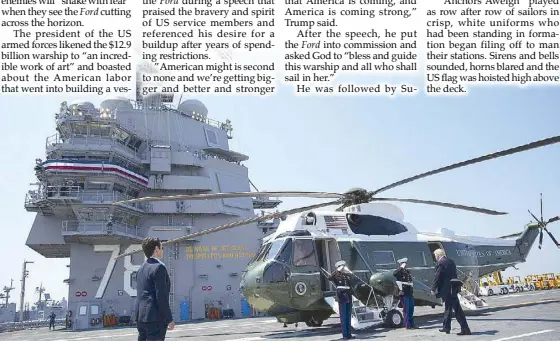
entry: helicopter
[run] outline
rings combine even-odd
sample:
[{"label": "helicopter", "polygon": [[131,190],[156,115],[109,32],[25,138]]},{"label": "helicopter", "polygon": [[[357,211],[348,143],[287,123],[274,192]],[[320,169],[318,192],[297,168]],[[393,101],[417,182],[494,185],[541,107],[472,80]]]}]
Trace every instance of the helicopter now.
[{"label": "helicopter", "polygon": [[[259,250],[243,272],[239,291],[256,310],[275,317],[280,323],[289,324],[303,322],[312,327],[317,327],[338,310],[334,302],[335,288],[326,277],[342,260],[351,279],[350,284],[354,298],[367,307],[377,307],[380,319],[389,327],[397,328],[403,325],[402,313],[398,309],[399,286],[393,274],[398,258],[406,258],[414,279],[415,306],[441,306],[443,302],[430,291],[435,262],[433,251],[443,249],[455,262],[466,288],[474,290],[479,277],[524,262],[538,236],[541,245],[544,231],[559,245],[547,228],[547,224],[559,220],[560,216],[543,221],[541,200],[541,219],[534,223],[526,225],[523,232],[497,238],[471,237],[457,235],[452,231],[442,228],[439,233],[420,232],[410,223],[404,222],[402,211],[392,204],[374,202],[404,202],[431,205],[493,215],[503,215],[508,213],[482,208],[429,200],[376,197],[380,193],[416,180],[462,167],[560,142],[559,135],[436,169],[398,181],[373,191],[356,188],[343,193],[294,191],[214,193],[137,198],[113,203],[114,205],[145,201],[203,200],[264,196],[275,197],[309,197],[335,200],[254,217],[195,232],[172,240],[163,241],[163,245],[183,242],[201,236],[277,217],[282,220],[275,232],[265,238]],[[470,309],[477,309],[488,305],[465,288],[460,303]],[[335,211],[325,211],[317,209],[337,205]],[[133,251],[118,255],[117,259],[140,251]]]}]

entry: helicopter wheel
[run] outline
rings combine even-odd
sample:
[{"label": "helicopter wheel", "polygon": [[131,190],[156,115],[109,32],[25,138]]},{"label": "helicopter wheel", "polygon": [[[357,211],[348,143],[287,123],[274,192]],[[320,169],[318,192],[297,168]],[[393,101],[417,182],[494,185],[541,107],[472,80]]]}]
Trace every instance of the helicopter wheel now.
[{"label": "helicopter wheel", "polygon": [[399,310],[394,309],[389,311],[388,311],[384,319],[385,324],[390,328],[398,328],[403,326],[404,321],[403,316]]},{"label": "helicopter wheel", "polygon": [[322,326],[323,322],[322,320],[317,321],[314,317],[311,317],[305,322],[308,327],[318,327]]}]

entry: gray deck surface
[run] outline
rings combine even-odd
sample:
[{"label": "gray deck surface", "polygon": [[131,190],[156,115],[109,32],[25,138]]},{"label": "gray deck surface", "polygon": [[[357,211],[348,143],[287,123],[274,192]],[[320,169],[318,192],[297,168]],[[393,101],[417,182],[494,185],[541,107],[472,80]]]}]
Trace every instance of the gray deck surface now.
[{"label": "gray deck surface", "polygon": [[[379,340],[383,341],[410,340],[422,341],[427,340],[452,340],[456,339],[505,341],[512,340],[545,341],[560,340],[560,290],[538,291],[486,298],[491,308],[484,312],[467,315],[473,336],[460,336],[454,335],[459,331],[457,321],[452,322],[452,333],[448,335],[440,333],[443,307],[416,309],[416,322],[421,328],[417,330],[379,328],[355,333],[356,340],[363,339]],[[268,340],[289,341],[293,340],[310,341],[341,340],[340,325],[337,316],[326,321],[321,328],[310,328],[301,323],[297,328],[293,324],[285,328],[272,317],[246,319],[196,322],[179,325],[173,331],[169,331],[166,340],[187,341],[255,341]],[[50,331],[46,328],[0,334],[0,340],[7,341],[84,341],[94,340],[127,341],[136,340],[136,330],[132,328],[108,329],[80,332],[72,332],[60,330]]]}]

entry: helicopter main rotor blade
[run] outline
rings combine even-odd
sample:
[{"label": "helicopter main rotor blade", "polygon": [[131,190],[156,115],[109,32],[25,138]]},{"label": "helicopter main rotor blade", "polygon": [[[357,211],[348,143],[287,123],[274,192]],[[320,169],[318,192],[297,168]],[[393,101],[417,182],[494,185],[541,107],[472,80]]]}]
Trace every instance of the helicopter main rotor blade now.
[{"label": "helicopter main rotor blade", "polygon": [[522,232],[518,232],[520,233],[516,233],[503,236],[498,237],[498,239],[504,239],[514,237],[518,237],[522,235],[524,233]]},{"label": "helicopter main rotor blade", "polygon": [[560,136],[556,136],[550,138],[544,139],[520,146],[504,150],[461,162],[450,165],[437,169],[410,177],[388,185],[370,193],[374,195],[413,181],[433,175],[470,165],[493,159],[541,147],[553,144],[560,142]]},{"label": "helicopter main rotor blade", "polygon": [[[319,208],[335,205],[339,205],[342,201],[338,200],[329,202],[311,205],[269,214],[250,218],[225,224],[183,236],[175,239],[163,242],[161,246],[180,242],[197,237],[213,233],[232,228],[241,226],[260,221],[276,218],[287,215],[295,214]],[[141,250],[125,253],[124,253],[114,258],[117,259],[140,252]]]},{"label": "helicopter main rotor blade", "polygon": [[427,200],[411,199],[387,198],[380,198],[374,197],[371,201],[393,201],[400,202],[415,203],[431,205],[450,208],[458,209],[480,213],[492,215],[504,215],[508,213],[502,212],[481,208],[450,203]]},{"label": "helicopter main rotor blade", "polygon": [[[501,239],[513,237],[517,237],[521,236],[524,232],[524,231],[516,233],[507,235],[506,235],[498,237],[496,238]],[[541,226],[537,223],[531,223],[527,225],[527,229],[534,228],[538,228]]]},{"label": "helicopter main rotor blade", "polygon": [[156,197],[146,197],[120,201],[113,203],[114,205],[150,201],[165,201],[188,200],[204,200],[228,198],[273,197],[299,197],[322,198],[330,198],[339,199],[346,198],[344,194],[324,192],[285,191],[271,192],[263,191],[265,192],[236,192],[212,193],[189,195],[180,195]]}]

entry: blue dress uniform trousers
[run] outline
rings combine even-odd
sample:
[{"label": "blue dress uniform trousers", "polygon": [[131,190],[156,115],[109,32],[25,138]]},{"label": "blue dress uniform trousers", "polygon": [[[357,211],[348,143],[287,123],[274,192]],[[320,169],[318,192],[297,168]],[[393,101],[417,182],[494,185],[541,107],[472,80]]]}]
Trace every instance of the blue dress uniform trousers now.
[{"label": "blue dress uniform trousers", "polygon": [[405,327],[414,327],[414,318],[413,320],[414,312],[414,297],[410,295],[403,295],[402,298],[403,311],[404,319],[404,323]]},{"label": "blue dress uniform trousers", "polygon": [[350,302],[339,302],[339,312],[341,323],[342,334],[343,338],[350,338],[351,336],[351,321],[352,303]]}]

